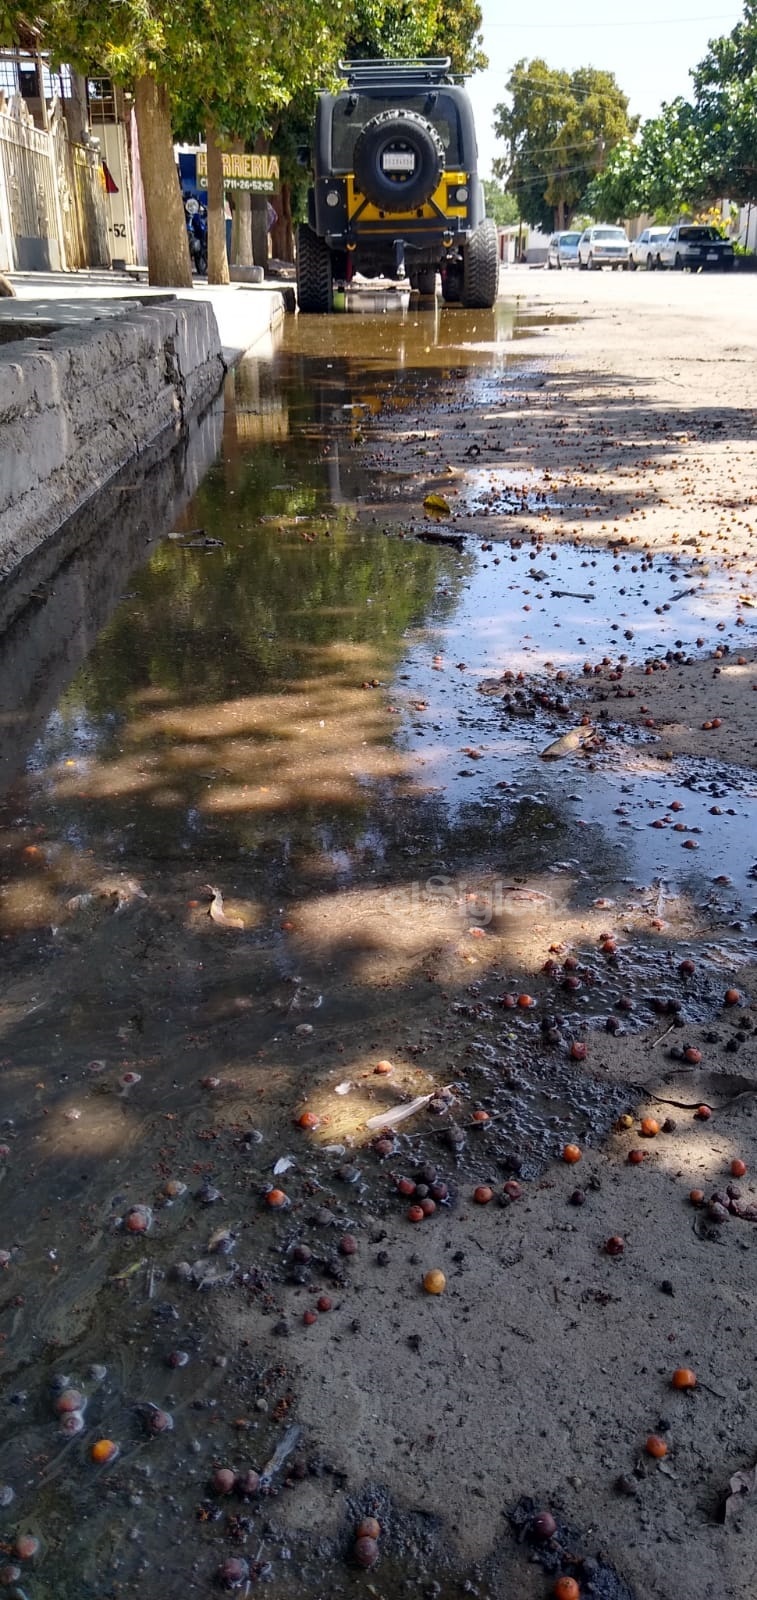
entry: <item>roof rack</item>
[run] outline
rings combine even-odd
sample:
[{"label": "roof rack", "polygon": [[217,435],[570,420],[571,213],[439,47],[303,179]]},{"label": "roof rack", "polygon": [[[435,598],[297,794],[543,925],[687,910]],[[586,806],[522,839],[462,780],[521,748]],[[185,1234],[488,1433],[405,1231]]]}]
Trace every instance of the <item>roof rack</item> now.
[{"label": "roof rack", "polygon": [[384,58],[347,60],[339,62],[339,70],[347,79],[349,86],[359,86],[368,84],[379,85],[390,83],[395,86],[422,83],[440,83],[448,81],[452,59],[448,57]]}]

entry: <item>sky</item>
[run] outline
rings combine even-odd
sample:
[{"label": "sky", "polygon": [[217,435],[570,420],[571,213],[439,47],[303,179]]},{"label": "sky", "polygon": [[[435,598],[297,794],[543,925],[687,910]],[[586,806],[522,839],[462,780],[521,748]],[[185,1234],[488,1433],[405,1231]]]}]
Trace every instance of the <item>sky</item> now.
[{"label": "sky", "polygon": [[500,148],[493,132],[494,107],[504,99],[504,87],[512,67],[519,58],[540,56],[552,67],[569,70],[588,65],[612,72],[630,101],[630,112],[645,119],[656,114],[662,102],[691,92],[689,72],[705,55],[710,38],[729,32],[743,14],[743,6],[722,0],[638,0],[622,6],[613,0],[527,0],[527,4],[515,6],[511,0],[482,0],[484,49],[490,60],[489,70],[469,81],[475,109],[482,176],[488,176]]}]

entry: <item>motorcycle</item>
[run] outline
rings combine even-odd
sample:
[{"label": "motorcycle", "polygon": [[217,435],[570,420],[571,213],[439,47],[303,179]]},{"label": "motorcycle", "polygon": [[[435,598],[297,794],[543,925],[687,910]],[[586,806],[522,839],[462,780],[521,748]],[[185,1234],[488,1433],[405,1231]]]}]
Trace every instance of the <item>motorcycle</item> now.
[{"label": "motorcycle", "polygon": [[190,254],[193,272],[203,277],[207,272],[207,211],[195,198],[189,196],[184,205]]}]

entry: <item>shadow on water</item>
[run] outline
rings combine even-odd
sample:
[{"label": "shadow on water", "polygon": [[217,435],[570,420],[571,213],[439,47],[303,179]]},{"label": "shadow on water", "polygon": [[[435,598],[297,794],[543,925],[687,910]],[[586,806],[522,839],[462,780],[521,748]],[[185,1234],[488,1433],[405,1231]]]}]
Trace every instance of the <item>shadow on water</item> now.
[{"label": "shadow on water", "polygon": [[[560,784],[542,781],[534,743],[490,751],[484,777],[465,778],[463,740],[499,737],[503,707],[443,694],[432,656],[476,633],[482,556],[384,536],[365,508],[374,488],[364,455],[366,421],[388,405],[410,416],[447,385],[458,407],[503,382],[513,355],[514,312],[505,305],[493,313],[299,320],[268,364],[246,361],[229,380],[225,400],[173,454],[121,479],[4,591],[3,681],[13,685],[2,706],[6,795],[0,813],[3,888],[0,1112],[3,1273],[0,1324],[4,1366],[0,1474],[18,1498],[0,1514],[0,1535],[28,1528],[44,1540],[32,1600],[141,1595],[148,1570],[168,1600],[207,1585],[222,1553],[264,1545],[281,1595],[295,1591],[314,1549],[301,1539],[288,1566],[273,1501],[242,1508],[235,1527],[206,1496],[211,1466],[229,1454],[259,1468],[271,1453],[292,1405],[293,1369],[268,1343],[216,1361],[215,1300],[191,1285],[273,1312],[284,1303],[288,1266],[275,1251],[282,1237],[260,1204],[303,1098],[323,1103],[328,1140],[360,1146],[369,1114],[453,1083],[457,1120],[482,1099],[492,1110],[491,1161],[533,1175],[567,1132],[601,1140],[623,1101],[618,1092],[579,1073],[566,1050],[574,1029],[672,970],[669,945],[649,934],[649,965],[598,960],[595,943],[616,896],[645,929],[660,903],[660,881],[628,889],[628,844],[597,808],[587,829],[588,777],[579,807]],[[54,1415],[55,1375],[85,1386],[86,1432],[66,1440]],[[585,952],[571,997],[539,970],[554,938]],[[445,1120],[427,1129],[453,1180],[476,1170],[466,1143]],[[315,1147],[300,1159],[303,1192],[332,1205],[333,1159]],[[119,1441],[122,1455],[108,1475],[96,1475],[87,1451],[98,1433]],[[386,1211],[386,1178],[378,1176],[354,1202],[360,1218]],[[525,975],[540,1006],[514,1013],[508,997]],[[149,1238],[123,1224],[135,1204],[155,1208]],[[173,1413],[171,1437],[151,1437],[149,1402]],[[357,1083],[388,1052],[396,1062],[393,1080]],[[703,886],[692,870],[674,887],[693,906]],[[217,1218],[242,1238],[210,1247]],[[306,1449],[299,1477],[324,1468]],[[402,1132],[397,1145],[419,1155],[421,1146]],[[342,1078],[355,1092],[335,1099]]]}]

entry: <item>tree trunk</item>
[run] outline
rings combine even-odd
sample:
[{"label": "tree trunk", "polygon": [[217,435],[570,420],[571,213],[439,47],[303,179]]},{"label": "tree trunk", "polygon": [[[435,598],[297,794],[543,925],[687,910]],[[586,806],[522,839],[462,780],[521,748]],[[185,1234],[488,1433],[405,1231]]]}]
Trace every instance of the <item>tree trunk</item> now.
[{"label": "tree trunk", "polygon": [[191,270],[185,217],[174,156],[169,99],[166,89],[150,75],[137,77],[135,85],[135,106],[148,237],[148,273],[150,284],[181,288],[191,287]]},{"label": "tree trunk", "polygon": [[222,153],[218,130],[214,123],[209,118],[206,124],[207,156],[208,216],[208,283],[216,285],[228,284],[230,280],[226,243],[225,205]]},{"label": "tree trunk", "polygon": [[249,191],[242,190],[237,192],[237,208],[235,213],[233,239],[234,243],[233,254],[234,263],[242,267],[249,267],[254,264],[252,242],[251,195]]},{"label": "tree trunk", "polygon": [[266,268],[268,264],[268,235],[267,196],[263,194],[251,194],[252,208],[252,241],[254,264]]},{"label": "tree trunk", "polygon": [[283,219],[285,226],[285,245],[283,259],[292,264],[295,258],[294,245],[294,231],[291,201],[291,186],[290,182],[283,182],[282,189]]},{"label": "tree trunk", "polygon": [[[235,195],[236,203],[233,219],[231,260],[236,266],[249,267],[253,265],[252,245],[250,191],[240,190]],[[244,140],[238,139],[232,143],[232,152],[239,154],[244,154]]]},{"label": "tree trunk", "polygon": [[565,228],[565,202],[562,198],[558,203],[555,212],[555,226],[557,231],[563,231]]},{"label": "tree trunk", "polygon": [[82,75],[71,71],[70,94],[65,103],[65,119],[71,141],[80,143],[84,142],[89,132],[89,120],[86,79]]}]

